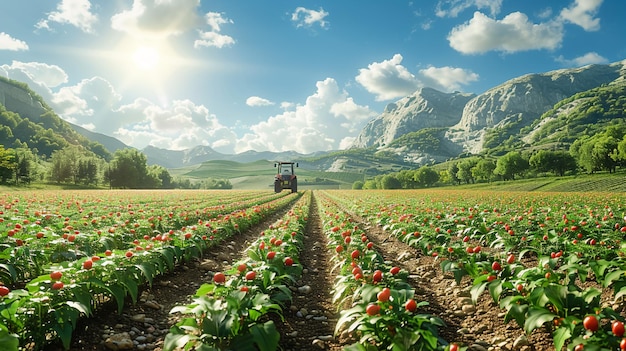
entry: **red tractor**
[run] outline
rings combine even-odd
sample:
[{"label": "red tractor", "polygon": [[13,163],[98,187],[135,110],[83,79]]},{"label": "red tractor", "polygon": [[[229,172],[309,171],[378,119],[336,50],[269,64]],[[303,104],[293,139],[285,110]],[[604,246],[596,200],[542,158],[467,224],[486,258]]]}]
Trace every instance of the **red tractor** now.
[{"label": "red tractor", "polygon": [[274,166],[277,167],[277,173],[275,177],[274,184],[274,189],[276,193],[282,192],[285,189],[291,189],[292,192],[297,192],[297,177],[294,171],[294,164],[297,168],[299,163],[289,162],[275,162]]}]

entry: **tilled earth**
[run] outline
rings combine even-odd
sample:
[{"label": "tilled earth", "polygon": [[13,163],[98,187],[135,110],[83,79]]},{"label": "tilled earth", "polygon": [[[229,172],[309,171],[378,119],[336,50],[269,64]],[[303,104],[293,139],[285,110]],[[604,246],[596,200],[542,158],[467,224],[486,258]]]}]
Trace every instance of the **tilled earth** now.
[{"label": "tilled earth", "polygon": [[[444,320],[447,326],[440,331],[442,337],[446,340],[468,346],[470,350],[514,350],[535,351],[554,350],[551,337],[547,333],[537,332],[528,336],[513,322],[505,324],[502,310],[485,293],[475,307],[469,298],[469,281],[463,280],[458,286],[452,276],[443,275],[438,262],[431,257],[423,256],[413,249],[378,228],[353,215],[353,220],[366,230],[366,234],[385,258],[410,272],[410,282],[416,290],[417,299],[430,302],[423,312],[438,316]],[[210,249],[201,260],[193,261],[154,281],[152,287],[145,287],[137,304],[127,304],[122,314],[118,314],[114,305],[106,307],[94,317],[80,321],[71,347],[71,351],[88,350],[99,351],[115,349],[111,338],[126,338],[129,349],[162,351],[163,341],[171,326],[177,322],[178,315],[168,313],[173,307],[188,304],[199,286],[205,282],[209,282],[216,271],[226,270],[240,258],[245,249],[266,228],[284,215],[287,209],[247,231],[233,237],[229,241]],[[339,350],[344,345],[332,335],[338,316],[337,307],[332,305],[331,288],[335,277],[331,274],[330,257],[316,203],[314,198],[307,226],[304,247],[299,258],[304,269],[302,278],[293,286],[293,302],[283,313],[284,320],[273,318],[281,334],[280,349],[285,350]],[[49,347],[50,350],[59,351],[61,347]]]}]

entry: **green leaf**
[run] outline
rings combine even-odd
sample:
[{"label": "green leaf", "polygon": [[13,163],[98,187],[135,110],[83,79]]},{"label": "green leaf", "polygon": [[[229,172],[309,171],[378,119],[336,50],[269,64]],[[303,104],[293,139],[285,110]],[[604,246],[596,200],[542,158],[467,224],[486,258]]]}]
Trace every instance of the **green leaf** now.
[{"label": "green leaf", "polygon": [[613,283],[613,281],[620,279],[625,272],[624,270],[616,270],[609,273],[604,277],[603,286],[605,288],[609,286]]},{"label": "green leaf", "polygon": [[146,262],[139,264],[135,265],[142,273],[142,274],[146,279],[147,280],[149,285],[152,286],[152,282],[155,275],[156,274],[154,266],[151,265],[151,263]]},{"label": "green leaf", "polygon": [[195,295],[199,297],[202,296],[206,295],[215,291],[216,287],[214,284],[206,283],[200,286],[196,292],[196,294]]},{"label": "green leaf", "polygon": [[[185,334],[184,331],[177,327],[173,327],[170,329],[170,333],[167,334],[164,340],[163,349],[165,351],[172,351],[176,349],[183,348],[189,343],[195,339],[193,336]],[[174,329],[174,333],[172,332]]]},{"label": "green leaf", "polygon": [[253,325],[250,331],[257,346],[260,351],[272,351],[278,349],[278,345],[280,336],[273,321],[268,321],[263,324],[257,324]]},{"label": "green leaf", "polygon": [[527,313],[527,317],[524,324],[524,329],[527,334],[529,334],[534,330],[541,327],[547,322],[551,321],[558,316],[552,313],[546,309],[534,307],[531,307]]},{"label": "green leaf", "polygon": [[19,340],[17,335],[15,334],[11,334],[7,331],[3,330],[1,331],[0,332],[0,349],[8,351],[18,351],[19,345]]},{"label": "green leaf", "polygon": [[553,333],[553,337],[555,348],[555,350],[562,350],[563,346],[564,346],[566,341],[572,336],[571,332],[568,327],[561,326]]},{"label": "green leaf", "polygon": [[487,282],[486,281],[479,284],[471,286],[470,292],[471,298],[474,304],[476,304],[480,296],[484,291],[487,286]]},{"label": "green leaf", "polygon": [[498,303],[503,290],[502,283],[503,282],[499,279],[495,279],[497,280],[494,280],[488,284],[489,291],[492,298],[495,303]]}]

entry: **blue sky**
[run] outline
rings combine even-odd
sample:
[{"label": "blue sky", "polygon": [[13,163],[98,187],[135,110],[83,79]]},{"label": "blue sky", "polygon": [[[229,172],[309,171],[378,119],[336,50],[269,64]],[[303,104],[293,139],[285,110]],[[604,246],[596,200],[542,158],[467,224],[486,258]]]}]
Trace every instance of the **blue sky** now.
[{"label": "blue sky", "polygon": [[626,58],[625,23],[626,0],[521,1],[517,0],[356,0],[330,1],[258,0],[22,0],[3,2],[0,14],[0,75],[29,84],[64,119],[94,131],[113,136],[138,149],[149,145],[170,149],[183,149],[206,144],[223,153],[293,150],[304,153],[348,148],[366,122],[383,112],[385,105],[426,86],[445,92],[459,91],[481,93],[516,76],[590,64],[615,62]]}]

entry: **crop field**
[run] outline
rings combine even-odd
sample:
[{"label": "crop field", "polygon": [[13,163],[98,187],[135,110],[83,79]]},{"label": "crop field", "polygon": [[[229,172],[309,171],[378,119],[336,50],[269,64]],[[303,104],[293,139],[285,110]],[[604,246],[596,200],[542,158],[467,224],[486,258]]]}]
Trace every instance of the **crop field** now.
[{"label": "crop field", "polygon": [[275,194],[269,191],[33,191],[5,192],[0,197],[0,350],[320,350],[625,350],[626,248],[622,242],[626,233],[626,197],[623,193],[593,192],[583,193],[441,190],[318,190]]}]

